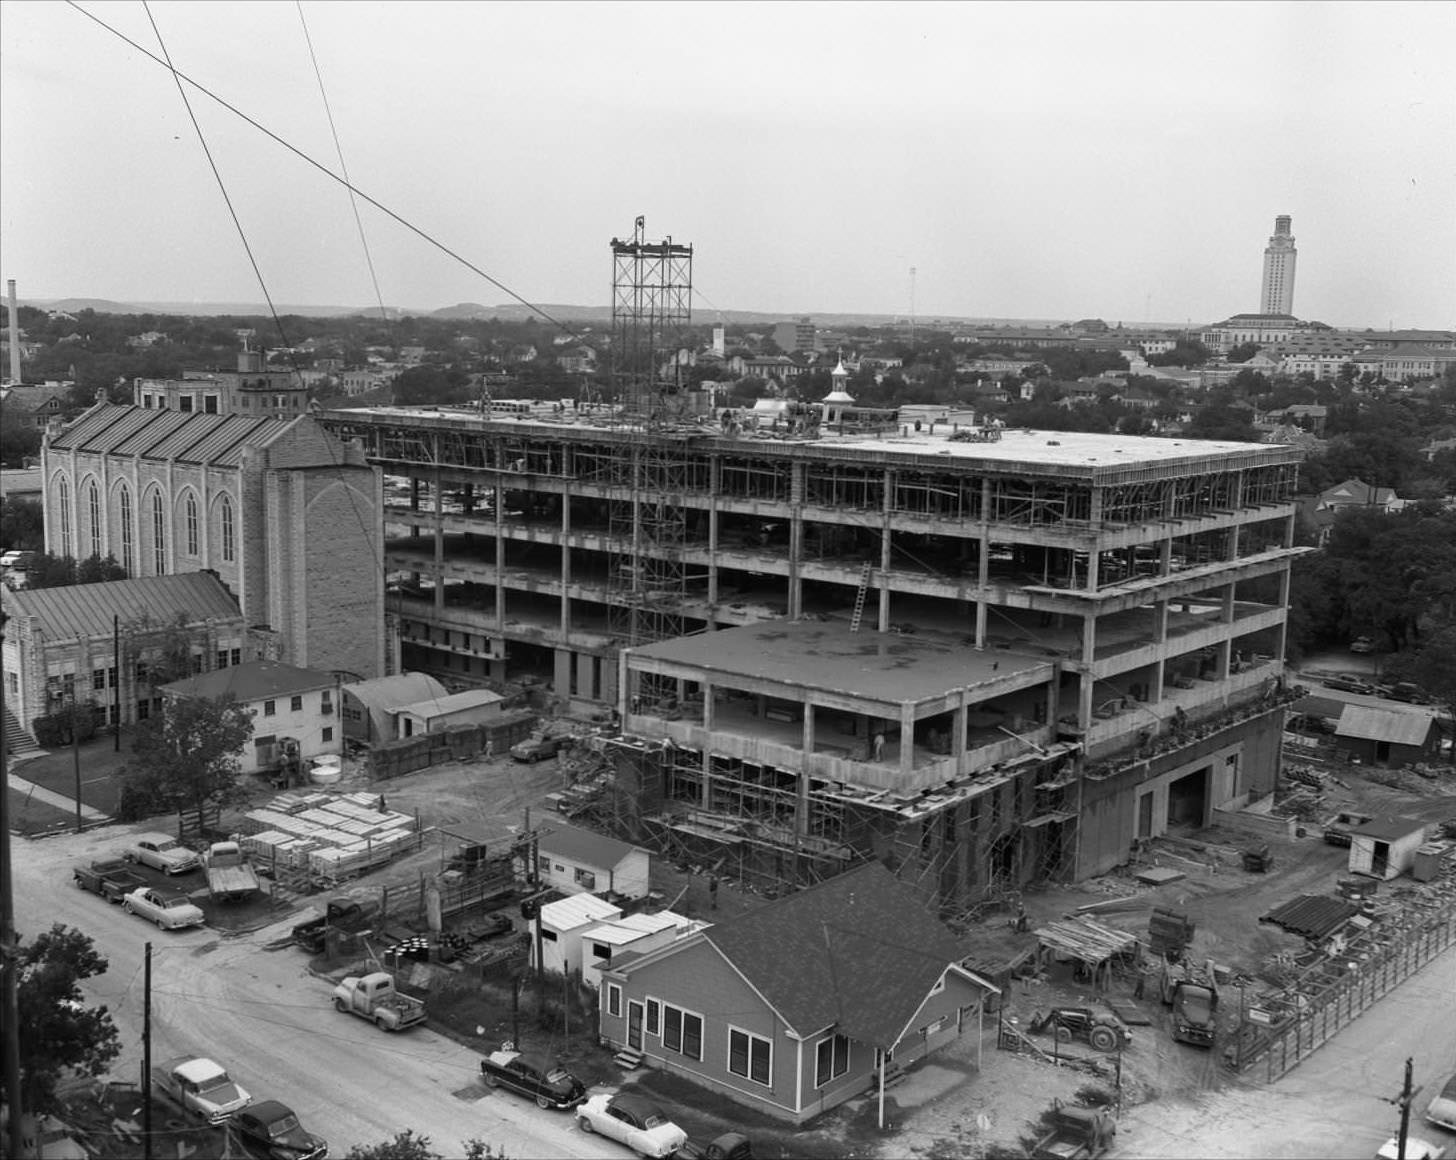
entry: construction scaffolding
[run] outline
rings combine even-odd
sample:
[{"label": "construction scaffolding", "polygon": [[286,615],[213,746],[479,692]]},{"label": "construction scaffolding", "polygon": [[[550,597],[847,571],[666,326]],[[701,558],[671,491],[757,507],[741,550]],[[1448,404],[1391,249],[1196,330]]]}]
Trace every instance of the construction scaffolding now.
[{"label": "construction scaffolding", "polygon": [[685,348],[691,319],[692,246],[645,240],[645,218],[637,217],[631,240],[613,239],[612,387],[620,406],[618,413],[625,428],[637,434],[630,444],[630,477],[625,493],[609,500],[610,632],[628,646],[681,636],[684,630],[682,607],[686,581],[682,555],[687,520],[682,498],[689,484],[683,434],[672,429],[682,427],[683,403],[680,350]]}]

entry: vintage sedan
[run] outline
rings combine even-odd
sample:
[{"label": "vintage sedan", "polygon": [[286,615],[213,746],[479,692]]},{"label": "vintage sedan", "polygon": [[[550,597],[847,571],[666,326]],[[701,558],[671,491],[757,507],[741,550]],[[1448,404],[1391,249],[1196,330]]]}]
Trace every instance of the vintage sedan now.
[{"label": "vintage sedan", "polygon": [[179,929],[191,926],[202,926],[205,922],[205,916],[202,910],[191,902],[186,894],[151,888],[142,888],[127,894],[122,901],[122,907],[128,914],[135,914],[156,924],[159,929]]},{"label": "vintage sedan", "polygon": [[1456,1074],[1453,1074],[1445,1083],[1441,1089],[1431,1100],[1425,1112],[1427,1122],[1452,1132],[1456,1132]]},{"label": "vintage sedan", "polygon": [[603,1093],[591,1097],[577,1109],[577,1124],[581,1131],[598,1133],[625,1145],[641,1157],[668,1158],[688,1141],[683,1129],[667,1120],[658,1107],[649,1100],[631,1093],[612,1095]]},{"label": "vintage sedan", "polygon": [[566,1109],[574,1107],[585,1099],[585,1085],[564,1068],[542,1057],[507,1049],[491,1053],[480,1062],[482,1077],[488,1087],[504,1087],[533,1099],[541,1109]]},{"label": "vintage sedan", "polygon": [[328,1154],[327,1142],[304,1129],[290,1108],[276,1100],[264,1100],[234,1114],[228,1122],[231,1137],[236,1140],[246,1154],[259,1160],[323,1160]]},{"label": "vintage sedan", "polygon": [[198,869],[201,865],[198,855],[173,838],[163,833],[146,833],[138,836],[133,845],[122,853],[125,860],[146,865],[170,875],[175,875]]},{"label": "vintage sedan", "polygon": [[1376,1155],[1377,1160],[1435,1160],[1444,1160],[1447,1154],[1445,1145],[1408,1134],[1402,1151],[1399,1137],[1392,1137],[1379,1150]]}]

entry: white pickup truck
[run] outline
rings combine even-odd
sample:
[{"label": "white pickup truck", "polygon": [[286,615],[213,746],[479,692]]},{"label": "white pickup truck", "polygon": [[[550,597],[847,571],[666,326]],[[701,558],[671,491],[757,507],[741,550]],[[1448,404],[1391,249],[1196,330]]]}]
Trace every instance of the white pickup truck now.
[{"label": "white pickup truck", "polygon": [[213,842],[202,859],[210,893],[216,900],[234,900],[247,896],[259,890],[258,878],[236,841]]},{"label": "white pickup truck", "polygon": [[333,1002],[337,1011],[350,1012],[373,1022],[382,1030],[397,1031],[425,1021],[426,1010],[423,1002],[396,990],[393,979],[387,972],[375,972],[362,977],[346,977],[334,988]]},{"label": "white pickup truck", "polygon": [[181,1056],[152,1069],[152,1084],[160,1093],[184,1110],[196,1115],[210,1124],[221,1124],[233,1114],[247,1107],[252,1101],[252,1096],[233,1081],[225,1069],[212,1060],[194,1056]]}]

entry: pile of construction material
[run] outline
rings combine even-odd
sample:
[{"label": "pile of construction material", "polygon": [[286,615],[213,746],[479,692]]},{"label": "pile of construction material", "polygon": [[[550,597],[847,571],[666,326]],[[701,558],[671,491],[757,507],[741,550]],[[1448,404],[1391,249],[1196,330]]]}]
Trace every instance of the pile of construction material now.
[{"label": "pile of construction material", "polygon": [[414,817],[381,809],[382,798],[366,793],[331,794],[316,792],[291,792],[277,796],[264,807],[247,812],[240,827],[240,843],[260,867],[306,872],[308,877],[328,884],[351,878],[418,846],[417,822]]}]

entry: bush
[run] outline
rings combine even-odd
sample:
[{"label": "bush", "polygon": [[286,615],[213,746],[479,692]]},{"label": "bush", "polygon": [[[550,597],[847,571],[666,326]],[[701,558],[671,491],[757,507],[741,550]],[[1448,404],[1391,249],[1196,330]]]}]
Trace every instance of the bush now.
[{"label": "bush", "polygon": [[83,704],[73,707],[68,707],[54,713],[34,718],[32,722],[32,731],[38,745],[44,748],[58,748],[72,744],[72,730],[74,721],[75,739],[79,744],[93,740],[105,722],[105,711],[95,705]]}]

